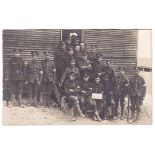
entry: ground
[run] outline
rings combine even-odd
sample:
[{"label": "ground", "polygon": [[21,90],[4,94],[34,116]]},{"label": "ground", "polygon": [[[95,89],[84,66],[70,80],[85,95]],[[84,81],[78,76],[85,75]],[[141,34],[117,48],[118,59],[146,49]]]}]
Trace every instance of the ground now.
[{"label": "ground", "polygon": [[[69,124],[73,125],[80,124],[84,125],[85,124],[90,125],[88,124],[107,125],[125,125],[129,124],[126,119],[122,120],[118,119],[119,120],[105,120],[101,122],[98,122],[93,120],[89,118],[81,118],[79,117],[77,121],[71,121],[70,117],[69,115],[64,113],[57,108],[44,108],[26,107],[8,107],[7,108],[6,103],[4,103],[3,110],[3,124],[6,125],[42,125],[61,124]],[[133,124],[152,124],[152,93],[151,85],[152,87],[151,77],[151,73],[142,73],[143,76],[146,81],[147,89],[147,94],[145,98],[144,102],[142,106],[142,110],[140,120],[136,122],[132,123]]]}]

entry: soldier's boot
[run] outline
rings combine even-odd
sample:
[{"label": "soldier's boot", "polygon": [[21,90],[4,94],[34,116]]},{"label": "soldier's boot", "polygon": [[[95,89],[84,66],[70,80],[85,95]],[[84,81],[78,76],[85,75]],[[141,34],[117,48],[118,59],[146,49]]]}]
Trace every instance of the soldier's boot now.
[{"label": "soldier's boot", "polygon": [[51,102],[50,96],[47,95],[47,104],[50,109],[52,107]]},{"label": "soldier's boot", "polygon": [[107,120],[107,108],[104,108],[103,112],[104,110],[104,120]]},{"label": "soldier's boot", "polygon": [[47,107],[47,99],[46,95],[43,95],[43,106],[46,107]]},{"label": "soldier's boot", "polygon": [[70,110],[72,110],[71,119],[72,121],[76,121],[77,119],[77,111],[75,107],[71,107],[73,108]]},{"label": "soldier's boot", "polygon": [[82,112],[80,108],[79,104],[75,104],[76,109],[79,114],[81,117],[85,117],[85,116]]},{"label": "soldier's boot", "polygon": [[140,111],[137,111],[136,117],[135,121],[141,120],[140,119]]},{"label": "soldier's boot", "polygon": [[112,106],[112,118],[115,120],[117,120],[117,117],[115,115],[116,107],[114,106]]},{"label": "soldier's boot", "polygon": [[22,104],[22,94],[20,92],[18,95],[18,106],[21,106]]},{"label": "soldier's boot", "polygon": [[37,97],[35,97],[37,96],[33,97],[33,106],[37,108],[38,107],[37,104]]},{"label": "soldier's boot", "polygon": [[27,106],[32,106],[33,105],[33,101],[32,96],[30,93],[28,97],[28,102]]},{"label": "soldier's boot", "polygon": [[16,103],[15,94],[13,92],[11,95],[11,100],[13,107]]},{"label": "soldier's boot", "polygon": [[121,106],[121,120],[125,119],[124,118],[124,106]]},{"label": "soldier's boot", "polygon": [[131,111],[131,116],[129,121],[130,123],[134,122],[134,111]]},{"label": "soldier's boot", "polygon": [[102,120],[99,115],[98,111],[95,111],[95,115],[98,121],[101,122],[102,122]]}]

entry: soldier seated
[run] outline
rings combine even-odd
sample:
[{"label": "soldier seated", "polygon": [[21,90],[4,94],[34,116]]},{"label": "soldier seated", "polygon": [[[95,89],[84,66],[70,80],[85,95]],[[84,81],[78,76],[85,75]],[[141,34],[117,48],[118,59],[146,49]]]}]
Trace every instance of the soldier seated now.
[{"label": "soldier seated", "polygon": [[80,106],[82,110],[85,114],[86,116],[87,114],[87,110],[89,105],[93,106],[94,102],[93,104],[93,101],[91,97],[92,91],[92,84],[90,82],[90,76],[88,74],[84,74],[82,80],[80,82],[80,86],[81,90],[80,95]]},{"label": "soldier seated", "polygon": [[82,112],[80,108],[79,101],[79,97],[80,87],[77,80],[76,81],[76,76],[74,72],[72,72],[68,74],[69,78],[68,81],[67,79],[64,86],[65,94],[66,97],[69,102],[70,102],[73,112],[72,120],[76,120],[78,116],[78,113],[81,117],[85,117],[85,116]]},{"label": "soldier seated", "polygon": [[[99,77],[96,77],[95,80],[95,82],[92,87],[92,97],[94,105],[95,114],[93,118],[96,120],[101,121],[103,120],[100,118],[100,114],[102,114],[104,108],[105,110],[106,108],[106,103],[104,99],[104,94],[103,87],[101,81]],[[106,113],[104,113],[104,118],[106,118]]]}]

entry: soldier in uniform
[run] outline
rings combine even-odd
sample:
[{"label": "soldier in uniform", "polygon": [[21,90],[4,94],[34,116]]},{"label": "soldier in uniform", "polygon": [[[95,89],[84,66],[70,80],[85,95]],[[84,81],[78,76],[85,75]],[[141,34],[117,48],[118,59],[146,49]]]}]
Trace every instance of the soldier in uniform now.
[{"label": "soldier in uniform", "polygon": [[[139,75],[140,69],[141,68],[135,67],[135,76],[130,80],[129,85],[129,92],[131,103],[131,115],[130,122],[137,121],[135,120],[139,120],[140,113],[141,109],[141,106],[143,102],[146,92],[146,90],[145,81],[143,77]],[[136,116],[135,118],[135,114],[136,112]]]},{"label": "soldier in uniform", "polygon": [[84,42],[81,42],[80,45],[80,52],[83,53],[87,53],[87,51],[86,51]]},{"label": "soldier in uniform", "polygon": [[[95,111],[94,119],[99,121],[101,122],[102,120],[99,115],[104,111],[102,110],[106,110],[106,103],[104,97],[104,89],[102,84],[101,81],[100,77],[96,77],[95,79],[95,83],[93,85],[92,89],[92,93],[97,93],[102,94],[102,99],[93,99]],[[106,117],[106,113],[104,113],[104,117]]]},{"label": "soldier in uniform", "polygon": [[106,62],[105,71],[103,75],[105,75],[103,76],[107,75],[110,81],[110,82],[114,84],[115,80],[115,72],[113,67],[111,67],[111,63],[108,59]]},{"label": "soldier in uniform", "polygon": [[24,77],[24,62],[22,58],[20,57],[21,51],[22,50],[17,49],[16,48],[14,52],[15,56],[12,58],[11,59],[9,65],[9,78],[11,82],[11,100],[14,105],[15,103],[15,99],[17,94],[18,106],[21,106],[22,98],[22,88]]},{"label": "soldier in uniform", "polygon": [[103,61],[101,60],[103,60],[102,55],[103,54],[97,54],[96,56],[96,60],[92,63],[93,73],[93,78],[96,78],[94,77],[99,76],[101,79],[102,81],[104,74],[105,76],[105,65]]},{"label": "soldier in uniform", "polygon": [[45,51],[44,54],[45,57],[43,61],[41,62],[43,74],[42,81],[42,85],[43,97],[43,101],[45,105],[45,107],[49,107],[51,106],[50,99],[51,96],[53,92],[54,94],[54,86],[56,79],[56,71],[54,62],[50,60],[50,57],[49,52]]},{"label": "soldier in uniform", "polygon": [[79,82],[81,90],[80,93],[80,103],[82,111],[86,114],[87,112],[87,105],[92,105],[93,107],[94,103],[91,97],[92,91],[92,83],[90,82],[90,78],[89,74],[86,74],[86,72],[83,76],[81,81]]},{"label": "soldier in uniform", "polygon": [[31,105],[35,107],[38,107],[37,102],[38,93],[40,84],[41,84],[42,78],[43,73],[41,64],[39,63],[37,59],[39,54],[39,53],[34,51],[32,52],[31,53],[33,60],[30,61],[27,66],[27,78],[29,90],[29,105]]},{"label": "soldier in uniform", "polygon": [[80,73],[78,68],[76,67],[75,66],[76,62],[75,64],[75,59],[71,59],[70,64],[70,66],[66,68],[63,74],[61,79],[60,86],[62,87],[66,79],[67,78],[69,73],[74,72],[76,74],[76,78],[79,79]]},{"label": "soldier in uniform", "polygon": [[128,87],[129,83],[127,78],[126,78],[124,70],[126,69],[122,67],[120,67],[118,68],[119,72],[119,74],[120,75],[116,76],[115,80],[114,91],[114,97],[116,106],[115,113],[116,119],[118,115],[118,108],[120,104],[121,110],[121,120],[125,119],[124,118],[124,114],[125,100],[126,95],[127,97],[128,91]]},{"label": "soldier in uniform", "polygon": [[113,119],[117,119],[115,116],[115,110],[116,106],[114,100],[113,91],[114,93],[113,84],[111,81],[111,80],[108,75],[105,75],[102,82],[103,82],[103,86],[105,97],[107,107],[106,105],[105,110],[105,118],[103,119],[107,119],[107,116],[108,108],[111,107],[112,115],[111,114],[112,118]]},{"label": "soldier in uniform", "polygon": [[60,42],[60,43],[57,53],[56,51],[55,60],[55,64],[57,72],[56,71],[57,75],[57,81],[58,79],[59,83],[62,76],[63,71],[64,72],[66,65],[66,55],[68,55],[68,51],[66,50],[66,46],[64,42]]},{"label": "soldier in uniform", "polygon": [[70,78],[66,80],[65,83],[64,87],[65,91],[66,99],[67,97],[68,102],[70,102],[72,106],[73,112],[72,120],[76,120],[78,115],[78,113],[81,117],[85,117],[85,116],[82,112],[80,108],[79,101],[79,96],[80,88],[78,80],[76,78],[76,74],[74,72],[70,72],[68,75],[69,77]]},{"label": "soldier in uniform", "polygon": [[78,62],[78,66],[80,71],[81,76],[85,74],[86,73],[90,74],[91,76],[92,66],[90,60],[88,60],[88,56],[87,53],[82,53],[82,59]]}]

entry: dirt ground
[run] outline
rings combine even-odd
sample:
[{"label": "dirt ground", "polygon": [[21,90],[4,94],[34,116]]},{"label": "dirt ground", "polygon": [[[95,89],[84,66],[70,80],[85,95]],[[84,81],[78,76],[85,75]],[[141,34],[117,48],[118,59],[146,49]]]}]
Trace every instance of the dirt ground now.
[{"label": "dirt ground", "polygon": [[[6,125],[43,125],[62,124],[66,124],[75,125],[79,124],[83,125],[87,124],[87,125],[91,124],[98,125],[127,125],[129,124],[126,119],[122,120],[118,119],[119,120],[105,120],[101,122],[95,121],[90,118],[81,118],[79,117],[77,121],[71,121],[70,116],[57,108],[44,108],[26,107],[7,107],[5,102],[4,101],[3,108],[3,124]],[[144,72],[140,74],[142,74],[146,82],[147,88],[147,94],[143,103],[142,108],[140,119],[140,120],[131,124],[137,124],[141,125],[146,124],[148,124],[146,125],[152,124],[152,90],[151,86],[152,86],[151,78],[152,74]]]}]

